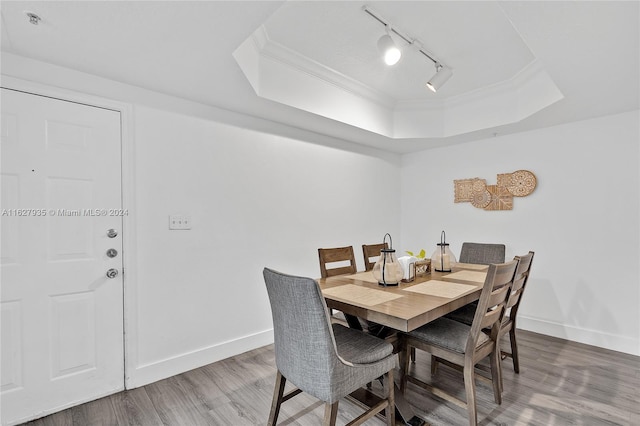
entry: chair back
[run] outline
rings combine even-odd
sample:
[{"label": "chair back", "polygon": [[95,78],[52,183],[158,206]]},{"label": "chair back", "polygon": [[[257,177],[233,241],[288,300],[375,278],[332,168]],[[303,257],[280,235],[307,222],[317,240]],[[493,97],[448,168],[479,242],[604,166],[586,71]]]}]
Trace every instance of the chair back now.
[{"label": "chair back", "polygon": [[[385,241],[385,243],[374,244],[370,245],[362,245],[363,255],[364,259],[365,271],[369,271],[372,270],[381,254],[381,250],[388,249],[388,245]],[[371,258],[375,258],[373,257],[377,258],[373,261],[371,261]]]},{"label": "chair back", "polygon": [[506,303],[514,277],[519,260],[513,260],[505,263],[489,265],[487,274],[476,310],[467,342],[466,351],[471,354],[476,348],[478,340],[484,329],[490,329],[491,333],[490,337],[493,342],[497,341],[500,325],[504,314]]},{"label": "chair back", "polygon": [[263,274],[270,302],[273,320],[275,355],[277,368],[287,380],[291,381],[300,389],[320,399],[326,398],[326,394],[331,387],[330,372],[333,365],[338,362],[336,346],[327,307],[318,284],[312,278],[295,277],[265,268]]},{"label": "chair back", "polygon": [[526,284],[528,280],[534,255],[534,251],[529,251],[528,254],[521,256],[516,256],[515,259],[519,260],[518,268],[516,270],[514,279],[506,306],[506,310],[511,309],[509,316],[511,319],[515,318]]},{"label": "chair back", "polygon": [[483,243],[463,242],[459,262],[463,263],[480,264],[500,264],[505,262],[505,244],[499,244]]},{"label": "chair back", "polygon": [[[355,274],[357,271],[354,252],[352,246],[346,246],[348,247],[330,248],[319,248],[318,251],[321,275],[322,278],[328,278],[336,275],[349,274]],[[329,264],[340,262],[344,263],[346,261],[350,265],[328,268]]]}]

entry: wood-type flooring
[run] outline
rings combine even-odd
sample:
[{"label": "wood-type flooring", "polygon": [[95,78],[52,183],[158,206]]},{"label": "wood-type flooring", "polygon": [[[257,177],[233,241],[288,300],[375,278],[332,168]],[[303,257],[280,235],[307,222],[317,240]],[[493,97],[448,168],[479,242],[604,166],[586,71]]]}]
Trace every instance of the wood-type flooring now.
[{"label": "wood-type flooring", "polygon": [[[503,361],[504,390],[502,405],[495,405],[490,384],[477,380],[478,418],[480,425],[510,426],[515,425],[621,425],[640,426],[640,357],[633,356],[530,332],[519,330],[520,374],[514,374],[510,358]],[[30,426],[84,426],[97,425],[112,426],[145,425],[197,426],[216,425],[227,426],[265,425],[269,412],[276,372],[273,346],[269,345],[163,380],[87,403],[26,423]],[[466,411],[425,392],[413,384],[408,384],[406,398],[420,416],[433,426],[468,425]],[[278,425],[321,425],[324,411],[323,403],[304,393],[283,404]],[[411,368],[425,381],[432,382],[464,399],[462,373],[441,365],[436,375],[431,378],[429,354],[418,352],[416,362]],[[344,425],[361,413],[361,408],[344,399],[340,403],[337,425]],[[366,425],[385,425],[381,419],[371,419]]]}]

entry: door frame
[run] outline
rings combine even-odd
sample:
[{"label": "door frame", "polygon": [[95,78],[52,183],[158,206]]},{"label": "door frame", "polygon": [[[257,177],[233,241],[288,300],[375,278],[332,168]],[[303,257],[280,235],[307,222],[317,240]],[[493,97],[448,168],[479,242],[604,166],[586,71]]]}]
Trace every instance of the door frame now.
[{"label": "door frame", "polygon": [[120,113],[121,135],[121,182],[122,208],[128,210],[129,214],[123,217],[122,241],[123,247],[122,259],[123,269],[122,273],[123,291],[123,316],[124,374],[123,381],[124,389],[131,389],[130,380],[131,372],[135,370],[137,363],[137,317],[135,309],[136,304],[137,250],[135,195],[135,157],[133,104],[118,101],[39,83],[20,79],[2,74],[0,86],[4,88],[28,93],[116,111]]}]

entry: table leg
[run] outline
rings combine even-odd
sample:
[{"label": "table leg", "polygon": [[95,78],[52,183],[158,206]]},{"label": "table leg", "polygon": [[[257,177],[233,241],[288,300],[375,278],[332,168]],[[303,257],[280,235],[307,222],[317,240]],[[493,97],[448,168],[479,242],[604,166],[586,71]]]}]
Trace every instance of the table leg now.
[{"label": "table leg", "polygon": [[[394,394],[397,423],[398,421],[408,426],[423,426],[428,423],[416,415],[413,409],[405,399],[398,386],[394,383]],[[361,404],[365,407],[372,407],[382,399],[369,390],[371,389],[361,388],[350,394],[351,399]],[[349,314],[345,314],[348,323],[351,328],[363,330],[358,317]],[[408,355],[401,351],[399,354],[401,369],[404,364],[403,357]],[[386,327],[379,326],[381,328],[376,334],[380,337],[384,338],[385,333],[383,332]],[[383,416],[384,412],[379,414]]]},{"label": "table leg", "polygon": [[396,384],[394,391],[396,392],[394,396],[396,408],[396,418],[401,420],[405,425],[412,426],[422,426],[426,425],[426,421],[422,419],[416,415],[412,408],[404,398],[404,395],[400,393],[398,386]]},{"label": "table leg", "polygon": [[[403,393],[401,393],[399,388],[394,382],[395,390],[395,397],[396,411],[399,417],[403,421],[405,425],[412,426],[422,426],[427,424],[426,421],[416,415],[413,409],[406,400]],[[400,374],[398,375],[402,380],[402,376],[405,372],[403,370],[407,356],[410,356],[405,351],[399,350],[398,353],[400,365]],[[396,349],[400,349],[399,345],[396,345]]]},{"label": "table leg", "polygon": [[[409,426],[426,426],[426,421],[417,416],[400,391],[399,387],[395,383],[394,394],[396,414],[396,422]],[[366,388],[360,388],[349,395],[350,399],[365,408],[371,407],[381,401],[382,398]],[[378,417],[384,420],[385,413],[379,413]]]},{"label": "table leg", "polygon": [[363,331],[363,329],[358,317],[348,314],[344,314],[349,327],[360,331]]}]

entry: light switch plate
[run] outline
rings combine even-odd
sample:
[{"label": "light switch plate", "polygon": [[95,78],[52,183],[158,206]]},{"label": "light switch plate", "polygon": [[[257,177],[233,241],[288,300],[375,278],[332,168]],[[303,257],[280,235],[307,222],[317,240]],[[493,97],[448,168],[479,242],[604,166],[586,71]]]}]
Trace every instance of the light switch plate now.
[{"label": "light switch plate", "polygon": [[179,214],[175,215],[169,215],[169,230],[191,230],[191,217],[188,215],[184,215]]}]

